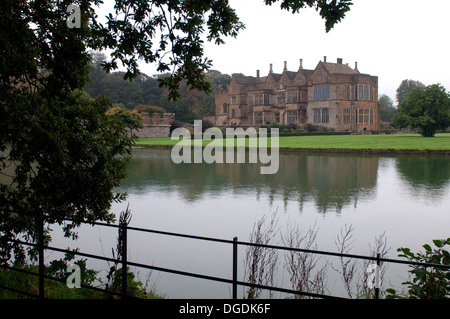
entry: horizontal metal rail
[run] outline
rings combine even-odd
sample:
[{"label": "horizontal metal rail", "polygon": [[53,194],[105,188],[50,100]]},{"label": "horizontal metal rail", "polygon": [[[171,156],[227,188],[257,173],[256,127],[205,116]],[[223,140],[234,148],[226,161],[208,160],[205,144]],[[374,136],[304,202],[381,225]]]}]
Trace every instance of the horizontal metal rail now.
[{"label": "horizontal metal rail", "polygon": [[[306,249],[291,247],[253,243],[252,242],[238,241],[237,244],[241,245],[261,247],[270,249],[274,249],[292,251],[315,254],[333,256],[337,257],[361,259],[384,262],[422,266],[427,267],[435,267],[439,268],[450,269],[450,265],[435,264],[431,263],[409,261],[396,259],[384,258],[378,258],[375,256],[369,256],[343,253],[326,251]],[[233,244],[233,240],[229,240],[209,237],[205,237],[185,234],[162,231],[128,226],[127,229],[130,230],[145,232],[159,234],[163,235],[180,237],[201,240],[231,244]],[[111,224],[105,224],[101,223],[98,225],[106,225],[111,226]],[[114,225],[116,227],[120,226]]]},{"label": "horizontal metal rail", "polygon": [[[339,297],[328,295],[324,295],[306,292],[302,292],[295,290],[277,287],[255,284],[230,279],[211,276],[195,273],[160,267],[139,263],[128,261],[128,265],[136,267],[185,276],[208,280],[230,284],[269,290],[316,298],[335,299],[343,299]],[[120,261],[120,259],[111,258],[83,252],[64,249],[50,246],[46,246],[45,249],[63,253],[71,253],[78,256],[114,262]],[[209,240],[204,237],[178,234],[182,237],[186,237],[204,240]],[[39,246],[36,244],[17,240],[18,243],[34,247]],[[16,269],[19,271],[38,276],[40,274],[11,267],[6,267],[12,269]],[[224,242],[225,241],[233,243],[233,241],[221,240],[220,239],[216,241]],[[46,278],[51,279],[60,280],[53,277],[45,276]],[[89,288],[91,286],[85,286],[85,288]],[[109,292],[104,290],[100,291]]]},{"label": "horizontal metal rail", "polygon": [[[15,242],[37,248],[39,252],[39,273],[31,272],[27,270],[1,265],[2,267],[34,275],[39,276],[39,297],[43,299],[44,278],[64,282],[58,278],[50,277],[44,274],[43,265],[43,254],[44,250],[50,250],[63,253],[70,253],[79,256],[107,261],[122,264],[122,268],[125,269],[129,266],[137,267],[179,275],[220,282],[233,285],[233,298],[236,298],[236,288],[238,285],[292,294],[314,298],[322,298],[341,299],[341,297],[299,291],[278,287],[269,286],[250,283],[237,280],[237,248],[239,245],[246,246],[250,246],[312,254],[331,256],[342,258],[351,258],[356,259],[371,260],[375,262],[379,265],[382,263],[393,263],[437,268],[450,269],[450,265],[445,265],[386,258],[380,258],[380,256],[368,256],[307,249],[274,245],[269,245],[240,241],[236,238],[230,240],[170,232],[136,227],[131,227],[125,224],[118,225],[109,223],[99,222],[86,222],[85,224],[117,228],[122,232],[122,242],[125,246],[125,253],[119,258],[114,258],[49,246],[44,246],[42,242],[33,243],[17,240]],[[133,231],[150,233],[174,237],[186,238],[233,245],[233,279],[223,278],[178,270],[154,266],[135,262],[127,260],[126,252],[127,240],[127,231]],[[127,294],[127,287],[126,272],[122,272],[122,293],[118,293],[95,287],[82,285],[87,288],[113,294],[120,295],[124,298],[132,297]],[[40,233],[42,233],[45,216],[40,215],[39,218],[41,228]],[[0,288],[18,292],[16,289],[5,287],[0,284]],[[70,219],[65,220],[82,224],[82,222]],[[376,291],[376,297],[378,298],[379,291]],[[25,296],[31,294],[24,292]]]}]

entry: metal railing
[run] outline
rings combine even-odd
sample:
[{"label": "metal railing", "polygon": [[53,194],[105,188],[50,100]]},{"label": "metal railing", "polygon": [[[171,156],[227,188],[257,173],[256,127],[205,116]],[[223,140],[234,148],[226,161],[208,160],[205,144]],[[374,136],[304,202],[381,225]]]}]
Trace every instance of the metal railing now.
[{"label": "metal railing", "polygon": [[[119,225],[100,222],[89,222],[86,224],[117,228],[122,232],[118,239],[122,241],[122,254],[117,258],[113,258],[92,254],[49,246],[44,245],[44,235],[45,217],[42,215],[38,217],[39,229],[38,243],[30,243],[18,240],[14,240],[15,242],[37,248],[38,252],[38,273],[5,265],[0,265],[0,267],[32,275],[39,276],[39,291],[38,295],[32,294],[18,290],[12,287],[6,287],[0,283],[0,289],[4,289],[30,296],[32,297],[45,298],[44,291],[44,285],[45,279],[65,282],[61,279],[49,276],[45,274],[45,259],[44,254],[45,250],[49,250],[64,253],[70,253],[78,256],[102,260],[110,262],[120,263],[123,269],[127,270],[129,266],[164,272],[179,275],[220,282],[232,285],[232,298],[237,300],[237,286],[243,286],[292,294],[311,298],[334,299],[343,299],[342,297],[295,290],[246,282],[238,280],[238,246],[250,246],[312,254],[349,258],[371,260],[379,267],[383,263],[392,263],[450,269],[450,265],[446,265],[385,258],[381,258],[379,253],[376,257],[298,248],[273,245],[265,245],[249,242],[239,241],[237,237],[230,240],[169,232],[135,227],[131,227],[125,222],[117,224]],[[131,261],[127,259],[128,231],[144,232],[175,237],[179,237],[212,242],[223,243],[232,245],[232,278],[224,278],[166,268]],[[87,285],[82,285],[83,288],[87,288],[126,298],[132,297],[128,293],[127,271],[122,271],[121,278],[121,293]],[[380,299],[380,289],[375,286],[375,299]]]}]

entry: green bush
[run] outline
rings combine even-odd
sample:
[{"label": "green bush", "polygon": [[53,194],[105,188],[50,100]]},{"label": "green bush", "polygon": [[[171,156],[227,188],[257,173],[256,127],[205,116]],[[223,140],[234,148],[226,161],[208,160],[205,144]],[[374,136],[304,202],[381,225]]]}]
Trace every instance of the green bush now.
[{"label": "green bush", "polygon": [[[418,265],[411,265],[412,270],[409,271],[412,276],[411,280],[403,283],[409,290],[405,293],[398,293],[393,289],[387,289],[387,299],[448,299],[450,296],[450,269],[446,268],[433,267]],[[410,262],[416,262],[429,263],[441,265],[450,265],[450,255],[449,251],[444,249],[445,245],[450,245],[450,238],[443,240],[433,240],[434,249],[428,244],[422,245],[426,252],[414,254],[409,248],[400,248],[396,251],[402,252],[399,256],[407,258]]]}]

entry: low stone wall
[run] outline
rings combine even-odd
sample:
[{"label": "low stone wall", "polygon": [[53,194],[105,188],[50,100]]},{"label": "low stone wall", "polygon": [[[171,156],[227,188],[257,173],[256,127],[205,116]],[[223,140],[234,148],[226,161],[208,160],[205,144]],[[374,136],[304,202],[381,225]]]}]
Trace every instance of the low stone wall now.
[{"label": "low stone wall", "polygon": [[170,133],[170,125],[162,125],[154,126],[148,125],[150,126],[145,126],[144,128],[137,130],[133,130],[133,134],[139,138],[161,137],[169,137]]},{"label": "low stone wall", "polygon": [[148,115],[150,114],[143,112],[145,113],[140,113],[143,118],[142,122],[144,126],[153,126],[166,125],[170,125],[175,119],[175,114],[173,113],[164,113],[161,117],[161,114],[157,113],[153,113],[152,115]]}]

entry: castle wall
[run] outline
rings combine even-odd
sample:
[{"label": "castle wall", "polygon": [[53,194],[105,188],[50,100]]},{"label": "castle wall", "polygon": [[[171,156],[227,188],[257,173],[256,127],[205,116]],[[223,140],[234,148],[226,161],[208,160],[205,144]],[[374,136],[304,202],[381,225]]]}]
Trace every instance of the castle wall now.
[{"label": "castle wall", "polygon": [[150,126],[145,126],[144,128],[136,130],[133,130],[132,134],[137,136],[136,137],[140,138],[144,138],[165,137],[169,137],[170,135],[170,125],[157,125],[159,126],[153,125],[148,125]]},{"label": "castle wall", "polygon": [[175,118],[175,113],[164,113],[162,116],[158,113],[154,113],[150,115],[146,113],[141,113],[143,118],[142,123],[144,127],[140,129],[135,129],[131,132],[139,138],[162,137],[168,137],[170,134],[170,127]]}]

